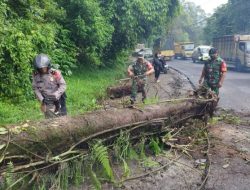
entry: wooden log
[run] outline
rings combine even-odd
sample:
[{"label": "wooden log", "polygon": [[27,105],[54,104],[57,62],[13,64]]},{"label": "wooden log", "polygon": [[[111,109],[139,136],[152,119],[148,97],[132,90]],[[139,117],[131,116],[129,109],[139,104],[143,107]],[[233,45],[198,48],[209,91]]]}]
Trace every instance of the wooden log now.
[{"label": "wooden log", "polygon": [[[131,94],[131,81],[126,81],[128,82],[124,82],[121,84],[116,86],[110,87],[107,88],[107,93],[108,97],[110,97],[112,99],[116,98],[120,98],[124,96],[127,96]],[[139,80],[138,79],[137,86],[137,90],[138,88],[137,93],[142,92],[143,82],[142,82]]]},{"label": "wooden log", "polygon": [[20,126],[5,126],[11,133],[3,135],[0,135],[0,144],[8,144],[7,150],[1,148],[1,155],[5,150],[6,156],[25,155],[39,157],[43,158],[50,154],[54,155],[69,149],[73,150],[78,148],[92,138],[99,138],[101,139],[110,137],[110,136],[119,134],[122,129],[127,130],[132,129],[133,133],[135,136],[141,133],[143,128],[148,132],[162,133],[163,128],[189,117],[201,116],[207,113],[211,106],[213,101],[209,100],[198,102],[195,100],[190,100],[177,103],[178,102],[156,105],[151,105],[138,109],[131,108],[119,109],[101,110],[74,117],[62,117],[54,119],[24,124]]}]

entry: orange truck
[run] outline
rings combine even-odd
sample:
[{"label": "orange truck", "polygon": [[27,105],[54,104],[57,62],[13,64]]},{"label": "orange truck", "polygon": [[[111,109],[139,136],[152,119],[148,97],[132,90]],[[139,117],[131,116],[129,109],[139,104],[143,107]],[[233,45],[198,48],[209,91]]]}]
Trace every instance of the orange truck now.
[{"label": "orange truck", "polygon": [[156,40],[155,40],[153,49],[154,51],[154,53],[160,51],[162,56],[163,56],[164,60],[171,60],[174,56],[174,39],[170,37],[166,38],[159,38]]},{"label": "orange truck", "polygon": [[174,53],[175,53],[174,55],[176,59],[179,57],[182,59],[184,59],[184,60],[188,58],[191,58],[192,56],[193,51],[194,47],[194,42],[177,42],[179,43],[175,43],[174,46]]}]

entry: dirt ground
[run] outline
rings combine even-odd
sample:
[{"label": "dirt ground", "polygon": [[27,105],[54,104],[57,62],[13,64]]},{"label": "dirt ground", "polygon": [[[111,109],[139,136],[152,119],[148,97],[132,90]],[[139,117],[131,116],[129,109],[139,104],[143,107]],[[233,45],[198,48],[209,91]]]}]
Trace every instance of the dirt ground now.
[{"label": "dirt ground", "polygon": [[[210,157],[211,163],[209,177],[206,185],[206,189],[211,190],[250,190],[250,125],[243,125],[227,124],[222,122],[212,126],[209,130],[211,137],[211,144]],[[245,120],[243,117],[241,119]]]},{"label": "dirt ground", "polygon": [[[102,189],[107,190],[115,189],[138,190],[194,190],[198,189],[215,190],[250,190],[250,119],[247,115],[230,113],[237,118],[237,123],[230,123],[222,118],[220,121],[208,123],[208,142],[207,146],[190,153],[191,157],[179,152],[171,153],[167,151],[156,157],[152,156],[151,159],[159,165],[156,167],[143,167],[138,163],[129,163],[131,170],[130,176],[137,176],[149,172],[150,174],[145,177],[138,178],[133,180],[125,181],[120,187],[116,187],[110,184],[103,184]],[[186,77],[172,70],[166,74],[162,74],[159,83],[155,83],[153,76],[148,79],[148,99],[157,99],[162,100],[187,97],[188,92],[192,89],[190,84]],[[105,103],[108,108],[116,107],[124,102],[129,100],[129,96],[118,100],[106,100]],[[166,167],[154,173],[150,173],[154,170],[166,164]],[[229,113],[224,111],[218,111],[216,117]],[[114,173],[120,174],[119,167],[114,165]],[[84,184],[80,189],[90,189],[90,185]],[[138,95],[138,103],[141,99],[141,95]]]}]

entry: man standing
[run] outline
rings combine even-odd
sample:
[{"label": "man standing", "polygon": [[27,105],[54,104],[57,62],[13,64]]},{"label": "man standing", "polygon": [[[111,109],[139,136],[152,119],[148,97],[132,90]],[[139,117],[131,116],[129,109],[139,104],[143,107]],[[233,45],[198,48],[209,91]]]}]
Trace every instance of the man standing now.
[{"label": "man standing", "polygon": [[206,61],[205,62],[202,72],[199,82],[199,84],[202,84],[202,81],[204,87],[212,91],[218,96],[219,94],[219,88],[221,88],[224,81],[225,75],[225,74],[227,71],[227,67],[225,61],[218,56],[218,51],[216,48],[211,48],[209,51],[209,55],[210,57],[211,58]]},{"label": "man standing", "polygon": [[34,62],[34,66],[36,70],[33,74],[33,81],[32,86],[36,96],[39,101],[40,101],[41,105],[41,111],[44,112],[46,118],[48,118],[60,116],[65,115],[67,114],[66,105],[66,96],[65,92],[66,88],[66,83],[61,74],[58,70],[51,69],[50,64],[51,66],[51,62],[48,56],[44,54],[40,54],[35,57]]},{"label": "man standing", "polygon": [[161,58],[161,54],[162,53],[158,52],[156,53],[155,54],[155,58],[154,56],[153,62],[155,73],[155,82],[160,82],[159,77],[162,70],[163,72],[163,60]]},{"label": "man standing", "polygon": [[142,102],[144,102],[146,98],[146,89],[145,91],[146,84],[146,80],[147,76],[153,73],[154,71],[153,67],[150,62],[146,61],[144,58],[143,54],[138,54],[138,58],[137,58],[136,62],[128,67],[128,74],[132,79],[131,96],[130,100],[133,105],[136,100],[139,81],[141,83],[142,87]]}]

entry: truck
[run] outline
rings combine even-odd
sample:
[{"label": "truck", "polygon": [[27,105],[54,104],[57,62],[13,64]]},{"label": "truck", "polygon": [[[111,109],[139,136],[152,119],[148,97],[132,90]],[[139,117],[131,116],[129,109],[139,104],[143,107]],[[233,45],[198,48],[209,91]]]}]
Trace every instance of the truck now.
[{"label": "truck", "polygon": [[154,46],[154,53],[158,52],[160,51],[162,56],[164,59],[165,60],[172,60],[172,59],[174,56],[174,41],[173,37],[169,36],[168,37],[164,39],[160,38],[159,37],[156,41],[155,39]]},{"label": "truck", "polygon": [[174,55],[176,59],[179,57],[182,59],[184,59],[184,60],[188,58],[191,58],[192,56],[193,51],[194,47],[194,42],[177,42],[179,43],[175,43],[174,46],[174,51],[175,55]]},{"label": "truck", "polygon": [[241,71],[250,67],[250,35],[238,35],[234,34],[236,35],[227,35],[219,37],[213,38],[213,47],[217,48],[219,53],[220,57],[224,59],[229,66],[233,66],[237,71]]},{"label": "truck", "polygon": [[172,60],[172,59],[174,56],[174,41],[173,37],[169,37],[165,40],[164,44],[161,49],[161,55],[163,56],[164,60]]}]

